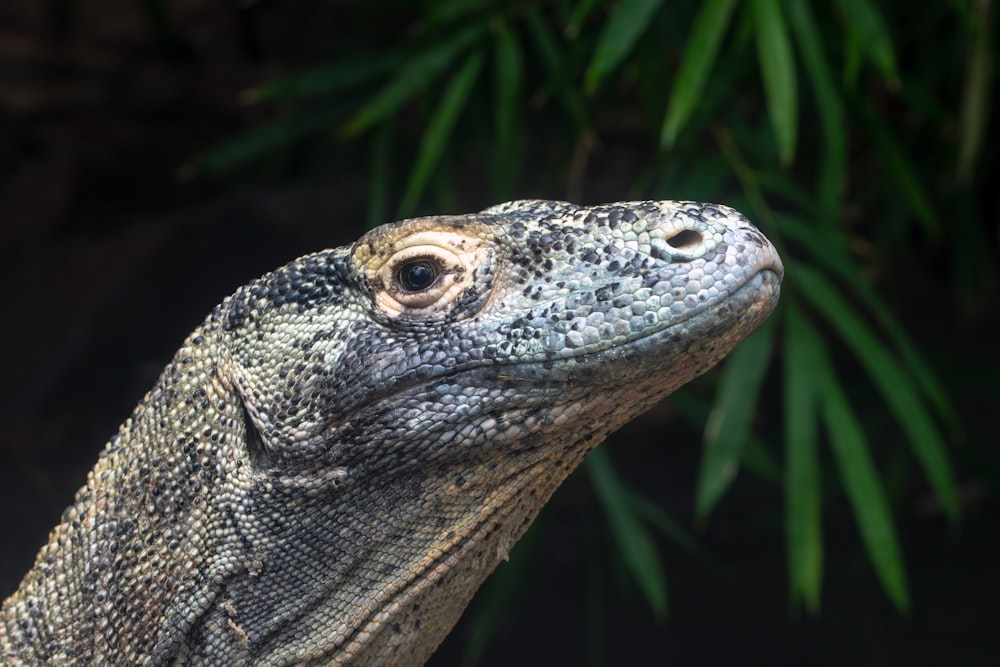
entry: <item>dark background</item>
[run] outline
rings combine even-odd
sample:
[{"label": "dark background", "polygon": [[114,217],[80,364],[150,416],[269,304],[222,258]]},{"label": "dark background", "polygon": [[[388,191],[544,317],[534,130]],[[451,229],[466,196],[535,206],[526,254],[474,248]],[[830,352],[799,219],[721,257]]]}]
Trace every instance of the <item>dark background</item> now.
[{"label": "dark background", "polygon": [[[351,241],[364,230],[370,209],[366,150],[345,139],[323,160],[280,157],[281,167],[221,172],[192,169],[197,157],[282,111],[241,102],[246,88],[321,59],[346,41],[371,51],[414,30],[412,15],[385,3],[371,12],[349,3],[90,0],[77,2],[6,0],[0,7],[0,348],[3,354],[0,417],[0,597],[12,592],[105,442],[155,379],[185,335],[235,287],[298,255]],[[997,526],[998,307],[990,286],[964,310],[957,305],[942,263],[960,261],[917,245],[900,245],[892,279],[881,277],[880,289],[942,377],[964,424],[955,458],[964,518],[958,527],[948,525],[926,488],[911,488],[894,508],[913,600],[911,613],[901,616],[883,594],[862,549],[847,500],[836,495],[824,506],[825,566],[822,612],[814,618],[795,613],[788,603],[780,486],[743,473],[706,524],[692,520],[702,435],[666,403],[619,432],[608,444],[623,477],[694,532],[708,556],[697,558],[657,533],[667,576],[671,611],[667,623],[656,622],[615,556],[606,524],[585,476],[574,475],[543,514],[533,535],[530,563],[513,578],[520,584],[496,618],[481,664],[811,664],[1000,665],[1000,533]],[[597,202],[628,198],[651,153],[644,134],[612,119],[599,126],[599,149],[582,180],[555,172],[556,159],[527,163],[513,194]],[[997,219],[994,122],[974,188],[990,266],[995,266]],[[423,202],[422,212],[467,212],[495,203],[476,163],[462,165],[454,211]],[[436,665],[459,665],[474,627],[463,621],[432,661]],[[771,420],[780,420],[776,378],[768,378],[762,402]],[[544,157],[546,135],[540,124],[526,136]],[[711,377],[693,389],[711,394]]]}]

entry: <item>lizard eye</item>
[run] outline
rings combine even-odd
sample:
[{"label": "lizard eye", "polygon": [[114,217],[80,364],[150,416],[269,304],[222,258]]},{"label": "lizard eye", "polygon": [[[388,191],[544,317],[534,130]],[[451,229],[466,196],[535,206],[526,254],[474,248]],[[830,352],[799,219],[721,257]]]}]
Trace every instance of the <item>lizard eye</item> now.
[{"label": "lizard eye", "polygon": [[438,262],[428,259],[419,259],[403,263],[397,271],[396,280],[401,289],[411,293],[424,291],[432,286],[437,280],[441,273],[441,267]]},{"label": "lizard eye", "polygon": [[430,221],[418,219],[376,229],[356,245],[354,260],[365,276],[377,309],[390,317],[406,321],[433,321],[449,316],[457,306],[467,310],[478,307],[477,293],[485,298],[492,289],[492,267],[494,248],[490,240],[479,234],[467,234],[453,229],[420,229]]},{"label": "lizard eye", "polygon": [[391,256],[379,272],[383,289],[382,296],[388,312],[407,311],[412,315],[429,308],[436,310],[446,305],[455,294],[455,288],[462,281],[466,268],[457,252],[436,246],[422,244],[404,247]]}]

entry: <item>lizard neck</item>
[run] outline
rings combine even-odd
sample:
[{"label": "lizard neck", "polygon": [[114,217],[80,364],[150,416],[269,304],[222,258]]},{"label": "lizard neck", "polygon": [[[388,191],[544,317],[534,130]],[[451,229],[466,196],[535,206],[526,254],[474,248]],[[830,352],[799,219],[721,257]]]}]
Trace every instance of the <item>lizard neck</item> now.
[{"label": "lizard neck", "polygon": [[[601,397],[573,407],[593,414],[588,424],[570,431],[557,420],[533,423],[522,442],[502,453],[489,451],[490,443],[484,442],[482,456],[471,450],[442,462],[378,475],[378,484],[366,479],[360,470],[323,494],[285,483],[263,485],[254,493],[257,519],[294,505],[296,512],[282,514],[293,519],[268,530],[261,524],[252,530],[259,536],[266,535],[266,552],[258,552],[259,576],[232,579],[218,599],[247,641],[254,658],[264,664],[283,664],[287,662],[422,665],[451,629],[476,591],[524,532],[553,492],[596,443],[621,422],[621,417],[609,418],[617,404]],[[498,478],[498,456],[503,458],[504,477]],[[282,596],[268,595],[268,591],[283,591]]]},{"label": "lizard neck", "polygon": [[213,364],[195,348],[182,347],[158,381],[103,450],[100,459],[35,560],[35,564],[0,612],[0,644],[6,656],[18,656],[25,664],[156,663],[156,658],[180,643],[215,595],[214,586],[236,568],[225,558],[236,532],[209,528],[217,516],[239,518],[239,499],[231,492],[242,484],[244,461],[210,456],[214,442],[242,437],[232,396],[217,378]]}]

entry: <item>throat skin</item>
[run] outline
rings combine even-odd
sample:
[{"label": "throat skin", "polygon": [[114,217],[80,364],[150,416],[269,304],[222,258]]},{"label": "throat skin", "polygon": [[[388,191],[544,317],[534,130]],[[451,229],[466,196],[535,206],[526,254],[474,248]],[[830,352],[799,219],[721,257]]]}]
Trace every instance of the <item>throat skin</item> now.
[{"label": "throat skin", "polygon": [[783,268],[773,247],[741,214],[722,206],[684,202],[627,202],[594,207],[530,200],[503,204],[474,215],[419,218],[377,228],[351,246],[305,256],[241,288],[216,308],[187,340],[150,391],[110,442],[20,586],[0,610],[0,656],[13,665],[422,665],[451,630],[477,589],[518,540],[559,485],[604,437],[716,363],[763,322],[776,305]]}]

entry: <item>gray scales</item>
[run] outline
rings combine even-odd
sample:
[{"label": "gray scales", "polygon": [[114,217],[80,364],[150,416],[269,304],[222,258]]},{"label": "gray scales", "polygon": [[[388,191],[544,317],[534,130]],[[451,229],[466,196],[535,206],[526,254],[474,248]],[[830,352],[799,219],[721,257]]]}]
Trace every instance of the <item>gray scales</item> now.
[{"label": "gray scales", "polygon": [[763,322],[777,303],[783,267],[773,247],[742,215],[724,206],[686,202],[631,202],[589,207],[535,200],[506,203],[474,215],[425,217],[386,225],[367,233],[355,244],[302,257],[250,283],[225,300],[184,343],[158,381],[113,437],[17,591],[4,602],[0,619],[0,653],[9,665],[421,665],[442,641],[484,579],[494,570],[561,482],[605,436],[716,363]]}]

